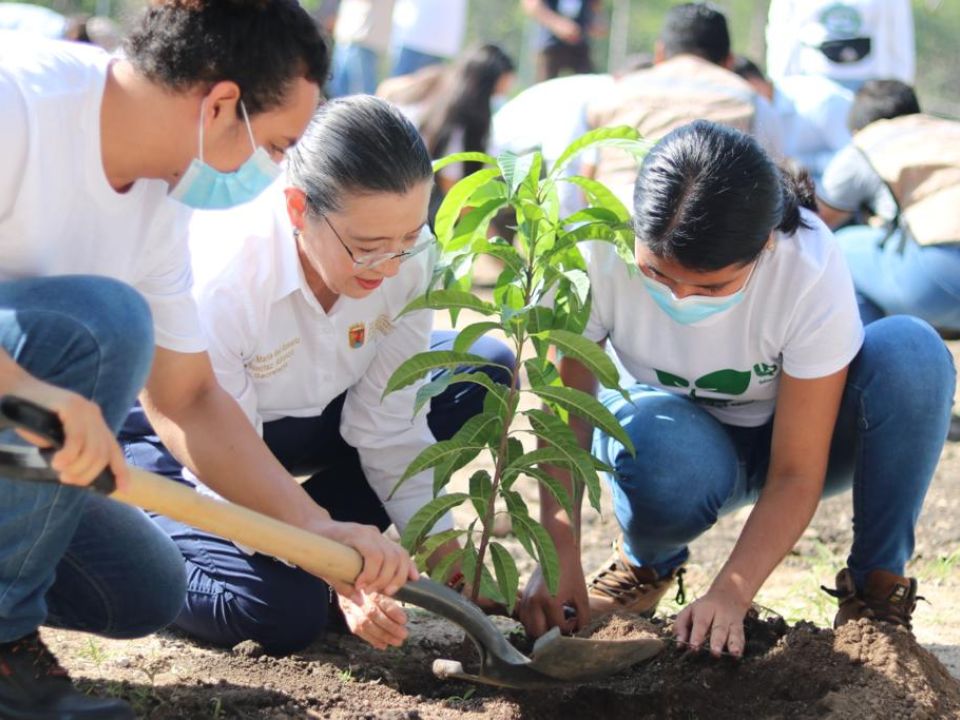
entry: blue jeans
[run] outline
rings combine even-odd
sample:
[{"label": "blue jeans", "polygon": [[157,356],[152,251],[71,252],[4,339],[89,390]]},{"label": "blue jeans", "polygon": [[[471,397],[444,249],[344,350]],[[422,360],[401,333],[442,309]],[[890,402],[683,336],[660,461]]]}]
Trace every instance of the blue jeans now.
[{"label": "blue jeans", "polygon": [[[162,516],[153,516],[156,523],[180,548],[188,579],[186,601],[174,624],[180,629],[207,642],[228,647],[250,638],[277,655],[297,651],[315,640],[330,623],[336,623],[339,610],[331,607],[329,586],[314,575],[261,554],[248,555],[231,542]],[[340,434],[341,413],[345,397],[343,393],[326,407],[320,416],[303,418],[289,417],[263,424],[263,439],[274,455],[292,474],[310,476],[303,486],[312,499],[338,521],[374,525],[384,531],[391,523],[379,498],[366,481],[357,450],[346,443]],[[121,433],[121,442],[130,463],[184,483],[182,467],[156,437],[139,407],[133,409]],[[486,390],[474,383],[456,383],[432,400],[427,422],[437,439],[450,439],[473,414],[481,411]],[[493,362],[511,366],[514,354],[501,342],[483,337],[469,349]],[[451,349],[456,331],[436,331],[431,338],[432,350]],[[506,385],[509,379],[496,368],[483,368],[494,380]]]},{"label": "blue jeans", "polygon": [[[35,630],[42,623],[118,637],[133,637],[147,634],[168,624],[177,614],[185,592],[184,571],[176,546],[139,511],[78,488],[0,478],[0,642],[17,639]],[[153,330],[148,306],[136,291],[116,281],[100,277],[66,276],[0,282],[0,343],[22,368],[37,378],[74,391],[98,403],[109,426],[117,429],[149,373],[153,352]]]},{"label": "blue jeans", "polygon": [[905,240],[899,230],[884,241],[888,231],[867,226],[851,226],[839,230],[836,234],[852,274],[864,323],[892,314],[908,314],[922,318],[938,329],[960,331],[960,244],[922,246],[911,240]]},{"label": "blue jeans", "polygon": [[399,76],[412,74],[425,67],[446,62],[446,58],[418,51],[408,47],[402,46],[399,51],[391,73],[392,76]]},{"label": "blue jeans", "polygon": [[[831,447],[825,494],[834,494],[853,486],[854,542],[847,562],[859,586],[870,571],[880,568],[901,575],[914,549],[914,529],[947,433],[955,381],[952,359],[940,338],[926,323],[909,316],[885,318],[868,326],[863,347],[851,364]],[[601,431],[594,432],[594,453],[617,471],[609,478],[616,516],[624,535],[624,549],[633,564],[651,566],[662,575],[687,560],[689,543],[713,526],[719,517],[756,501],[765,483],[771,449],[772,420],[762,427],[746,428],[724,425],[688,398],[639,384],[631,389],[632,404],[613,391],[605,391],[600,398],[617,417],[636,446],[636,457],[630,455],[619,442]]]},{"label": "blue jeans", "polygon": [[329,96],[333,98],[356,94],[374,94],[377,86],[379,58],[374,50],[360,45],[352,44],[344,44],[335,46],[333,58],[333,69],[329,87]]}]

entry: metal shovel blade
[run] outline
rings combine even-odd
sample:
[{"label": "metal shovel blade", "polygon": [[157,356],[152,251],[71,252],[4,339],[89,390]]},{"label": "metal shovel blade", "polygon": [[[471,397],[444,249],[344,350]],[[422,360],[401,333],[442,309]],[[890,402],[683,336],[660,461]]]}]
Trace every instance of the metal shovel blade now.
[{"label": "metal shovel blade", "polygon": [[438,659],[433,664],[433,673],[442,678],[452,678],[501,687],[524,689],[582,682],[606,677],[655,655],[663,649],[664,642],[654,639],[632,640],[593,640],[562,636],[556,627],[536,641],[531,658],[527,657],[509,643],[498,628],[475,605],[453,590],[430,580],[423,578],[405,585],[395,596],[399,600],[424,608],[461,626],[477,647],[480,658],[480,671],[475,674],[465,672],[459,661]]}]

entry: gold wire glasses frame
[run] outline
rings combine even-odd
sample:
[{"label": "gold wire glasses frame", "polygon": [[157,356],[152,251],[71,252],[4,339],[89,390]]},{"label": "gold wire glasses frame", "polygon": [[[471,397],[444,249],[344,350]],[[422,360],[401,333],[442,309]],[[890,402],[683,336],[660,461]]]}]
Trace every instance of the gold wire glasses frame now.
[{"label": "gold wire glasses frame", "polygon": [[355,268],[373,269],[389,261],[397,259],[401,263],[433,246],[436,241],[432,234],[425,228],[428,238],[414,245],[410,249],[396,253],[376,253],[357,257],[345,242],[329,220],[326,215],[321,215],[354,263]]}]

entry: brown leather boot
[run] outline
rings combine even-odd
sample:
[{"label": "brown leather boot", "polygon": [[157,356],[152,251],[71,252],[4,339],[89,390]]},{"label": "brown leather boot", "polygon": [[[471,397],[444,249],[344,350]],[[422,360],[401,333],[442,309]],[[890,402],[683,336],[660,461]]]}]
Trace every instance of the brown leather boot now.
[{"label": "brown leather boot", "polygon": [[847,567],[838,573],[836,580],[836,589],[821,588],[839,600],[839,609],[834,622],[835,629],[850,621],[862,618],[867,618],[902,626],[911,630],[912,615],[917,603],[917,581],[913,578],[902,577],[883,570],[875,570],[868,574],[865,586],[860,592],[856,589],[852,574]]},{"label": "brown leather boot", "polygon": [[592,615],[597,618],[616,612],[632,613],[645,617],[652,617],[659,602],[677,580],[678,584],[677,601],[682,604],[685,600],[685,595],[682,577],[685,569],[682,565],[672,570],[668,575],[660,576],[652,568],[635,566],[631,564],[622,549],[622,537],[615,541],[612,556],[587,579],[588,597]]}]

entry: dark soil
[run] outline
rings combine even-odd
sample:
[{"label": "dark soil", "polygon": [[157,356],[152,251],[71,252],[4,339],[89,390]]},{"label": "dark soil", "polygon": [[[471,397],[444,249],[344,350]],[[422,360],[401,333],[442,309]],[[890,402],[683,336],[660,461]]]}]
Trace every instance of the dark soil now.
[{"label": "dark soil", "polygon": [[[403,650],[378,653],[352,637],[334,636],[295,656],[275,659],[248,642],[230,651],[202,649],[177,637],[163,637],[165,655],[178,658],[180,682],[167,685],[106,681],[90,683],[95,691],[122,695],[136,704],[141,717],[162,720],[177,718],[324,718],[352,720],[478,717],[500,720],[552,720],[590,716],[603,719],[672,718],[717,720],[751,718],[909,719],[960,718],[960,683],[905,630],[860,621],[834,632],[803,623],[788,628],[779,618],[753,619],[748,623],[748,652],[742,660],[697,654],[672,645],[654,659],[607,680],[578,687],[558,686],[555,691],[504,691],[452,681],[440,681],[429,672],[433,658],[444,657],[475,665],[475,657],[454,628],[426,615],[416,615],[413,625],[414,638]],[[616,616],[596,629],[594,638],[670,637],[665,623]],[[149,663],[143,655],[133,661],[141,667]]]}]

